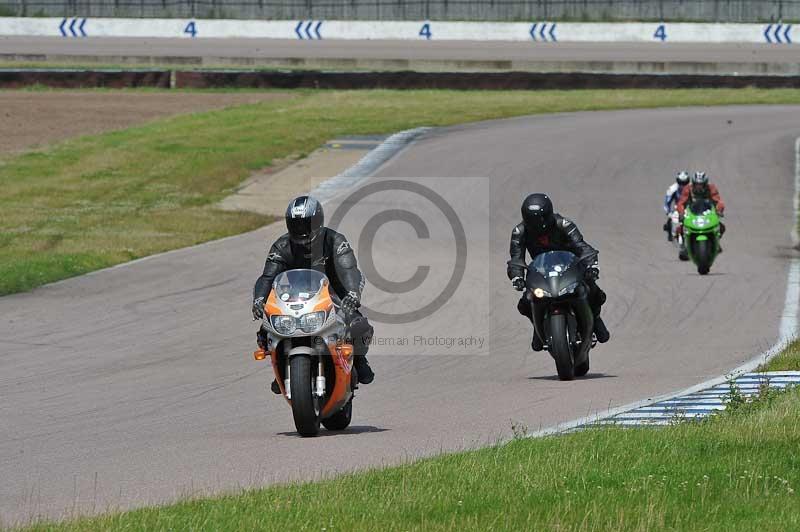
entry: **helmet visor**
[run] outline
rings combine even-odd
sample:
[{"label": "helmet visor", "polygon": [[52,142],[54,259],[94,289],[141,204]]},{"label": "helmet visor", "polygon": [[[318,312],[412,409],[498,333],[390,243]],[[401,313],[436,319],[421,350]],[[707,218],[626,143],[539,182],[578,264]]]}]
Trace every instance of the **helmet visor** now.
[{"label": "helmet visor", "polygon": [[528,228],[541,231],[549,227],[552,219],[552,215],[527,213],[524,219],[525,224]]},{"label": "helmet visor", "polygon": [[294,241],[301,244],[306,244],[314,240],[319,231],[318,221],[313,218],[289,218],[286,222],[290,238]]}]

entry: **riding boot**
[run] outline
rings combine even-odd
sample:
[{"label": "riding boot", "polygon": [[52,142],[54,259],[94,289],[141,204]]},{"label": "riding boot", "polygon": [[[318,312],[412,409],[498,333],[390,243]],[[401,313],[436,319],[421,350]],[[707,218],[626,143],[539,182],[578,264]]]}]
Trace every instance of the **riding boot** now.
[{"label": "riding boot", "polygon": [[369,364],[365,355],[354,356],[354,364],[357,374],[359,384],[370,384],[374,379],[374,373]]},{"label": "riding boot", "polygon": [[599,343],[604,343],[608,342],[610,338],[610,334],[603,321],[599,315],[594,318],[594,333]]},{"label": "riding boot", "polygon": [[538,334],[534,331],[532,340],[531,345],[532,350],[536,352],[538,352],[542,351],[544,347],[542,342],[539,338]]}]

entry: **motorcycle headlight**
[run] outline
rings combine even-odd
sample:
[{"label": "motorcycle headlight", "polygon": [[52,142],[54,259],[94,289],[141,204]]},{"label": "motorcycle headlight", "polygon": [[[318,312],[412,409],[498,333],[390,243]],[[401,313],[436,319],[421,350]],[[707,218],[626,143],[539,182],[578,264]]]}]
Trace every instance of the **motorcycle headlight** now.
[{"label": "motorcycle headlight", "polygon": [[580,282],[576,282],[563,288],[559,291],[558,296],[561,296],[567,294],[573,293],[578,286]]},{"label": "motorcycle headlight", "polygon": [[532,291],[532,295],[536,298],[538,298],[551,297],[550,293],[540,288],[536,288]]},{"label": "motorcycle headlight", "polygon": [[285,335],[290,335],[294,333],[297,327],[296,326],[295,318],[291,316],[281,315],[275,315],[271,317],[271,322],[272,326],[278,334]]},{"label": "motorcycle headlight", "polygon": [[325,311],[317,311],[319,312],[314,312],[303,315],[299,320],[299,328],[306,333],[312,333],[320,329],[324,325],[326,317]]}]

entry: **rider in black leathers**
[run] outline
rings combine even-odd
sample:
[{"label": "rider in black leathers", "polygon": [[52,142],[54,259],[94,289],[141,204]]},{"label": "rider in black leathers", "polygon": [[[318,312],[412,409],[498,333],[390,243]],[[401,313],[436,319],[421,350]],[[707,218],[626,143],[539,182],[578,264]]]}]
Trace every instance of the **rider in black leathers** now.
[{"label": "rider in black leathers", "polygon": [[[520,265],[525,262],[526,251],[532,258],[544,252],[565,250],[574,253],[586,267],[586,281],[589,288],[588,301],[594,315],[594,332],[599,342],[604,343],[610,339],[610,335],[600,316],[601,307],[606,299],[606,295],[597,285],[596,280],[599,276],[597,265],[598,251],[584,241],[581,233],[572,221],[553,212],[552,202],[546,194],[531,194],[524,200],[521,210],[523,221],[513,229],[510,244],[510,253],[512,261],[518,264],[509,263],[507,274],[515,289],[522,292],[525,287],[525,268]],[[518,304],[519,312],[533,322],[529,301],[523,295]],[[543,346],[537,335],[533,333],[532,350],[541,351]]]},{"label": "rider in black leathers", "polygon": [[[290,202],[286,212],[286,221],[288,232],[273,243],[267,256],[263,272],[254,285],[253,319],[262,319],[264,315],[264,303],[272,287],[274,279],[283,271],[300,268],[314,269],[327,275],[345,318],[353,341],[354,363],[359,382],[365,385],[373,381],[374,374],[367,361],[366,356],[374,330],[358,309],[365,279],[357,267],[355,255],[347,239],[341,234],[324,226],[324,216],[322,205],[311,196],[301,196]],[[261,346],[266,345],[259,330],[257,342]],[[273,381],[272,392],[281,393],[277,383]]]}]

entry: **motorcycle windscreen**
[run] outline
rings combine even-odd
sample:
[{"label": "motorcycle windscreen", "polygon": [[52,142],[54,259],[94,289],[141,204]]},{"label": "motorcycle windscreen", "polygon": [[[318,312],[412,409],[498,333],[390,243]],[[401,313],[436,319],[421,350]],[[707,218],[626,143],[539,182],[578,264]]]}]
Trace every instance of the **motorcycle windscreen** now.
[{"label": "motorcycle windscreen", "polygon": [[575,266],[578,261],[578,257],[569,251],[552,251],[537,255],[529,267],[541,275],[547,277],[552,273],[560,274]]},{"label": "motorcycle windscreen", "polygon": [[553,251],[537,255],[529,266],[529,285],[536,285],[550,293],[551,297],[558,297],[562,289],[566,286],[574,284],[581,276],[578,257],[569,251]]},{"label": "motorcycle windscreen", "polygon": [[305,269],[296,269],[283,272],[276,277],[273,283],[273,288],[278,299],[286,303],[297,302],[305,302],[315,297],[322,288],[328,284],[328,279],[324,274],[315,270]]}]

